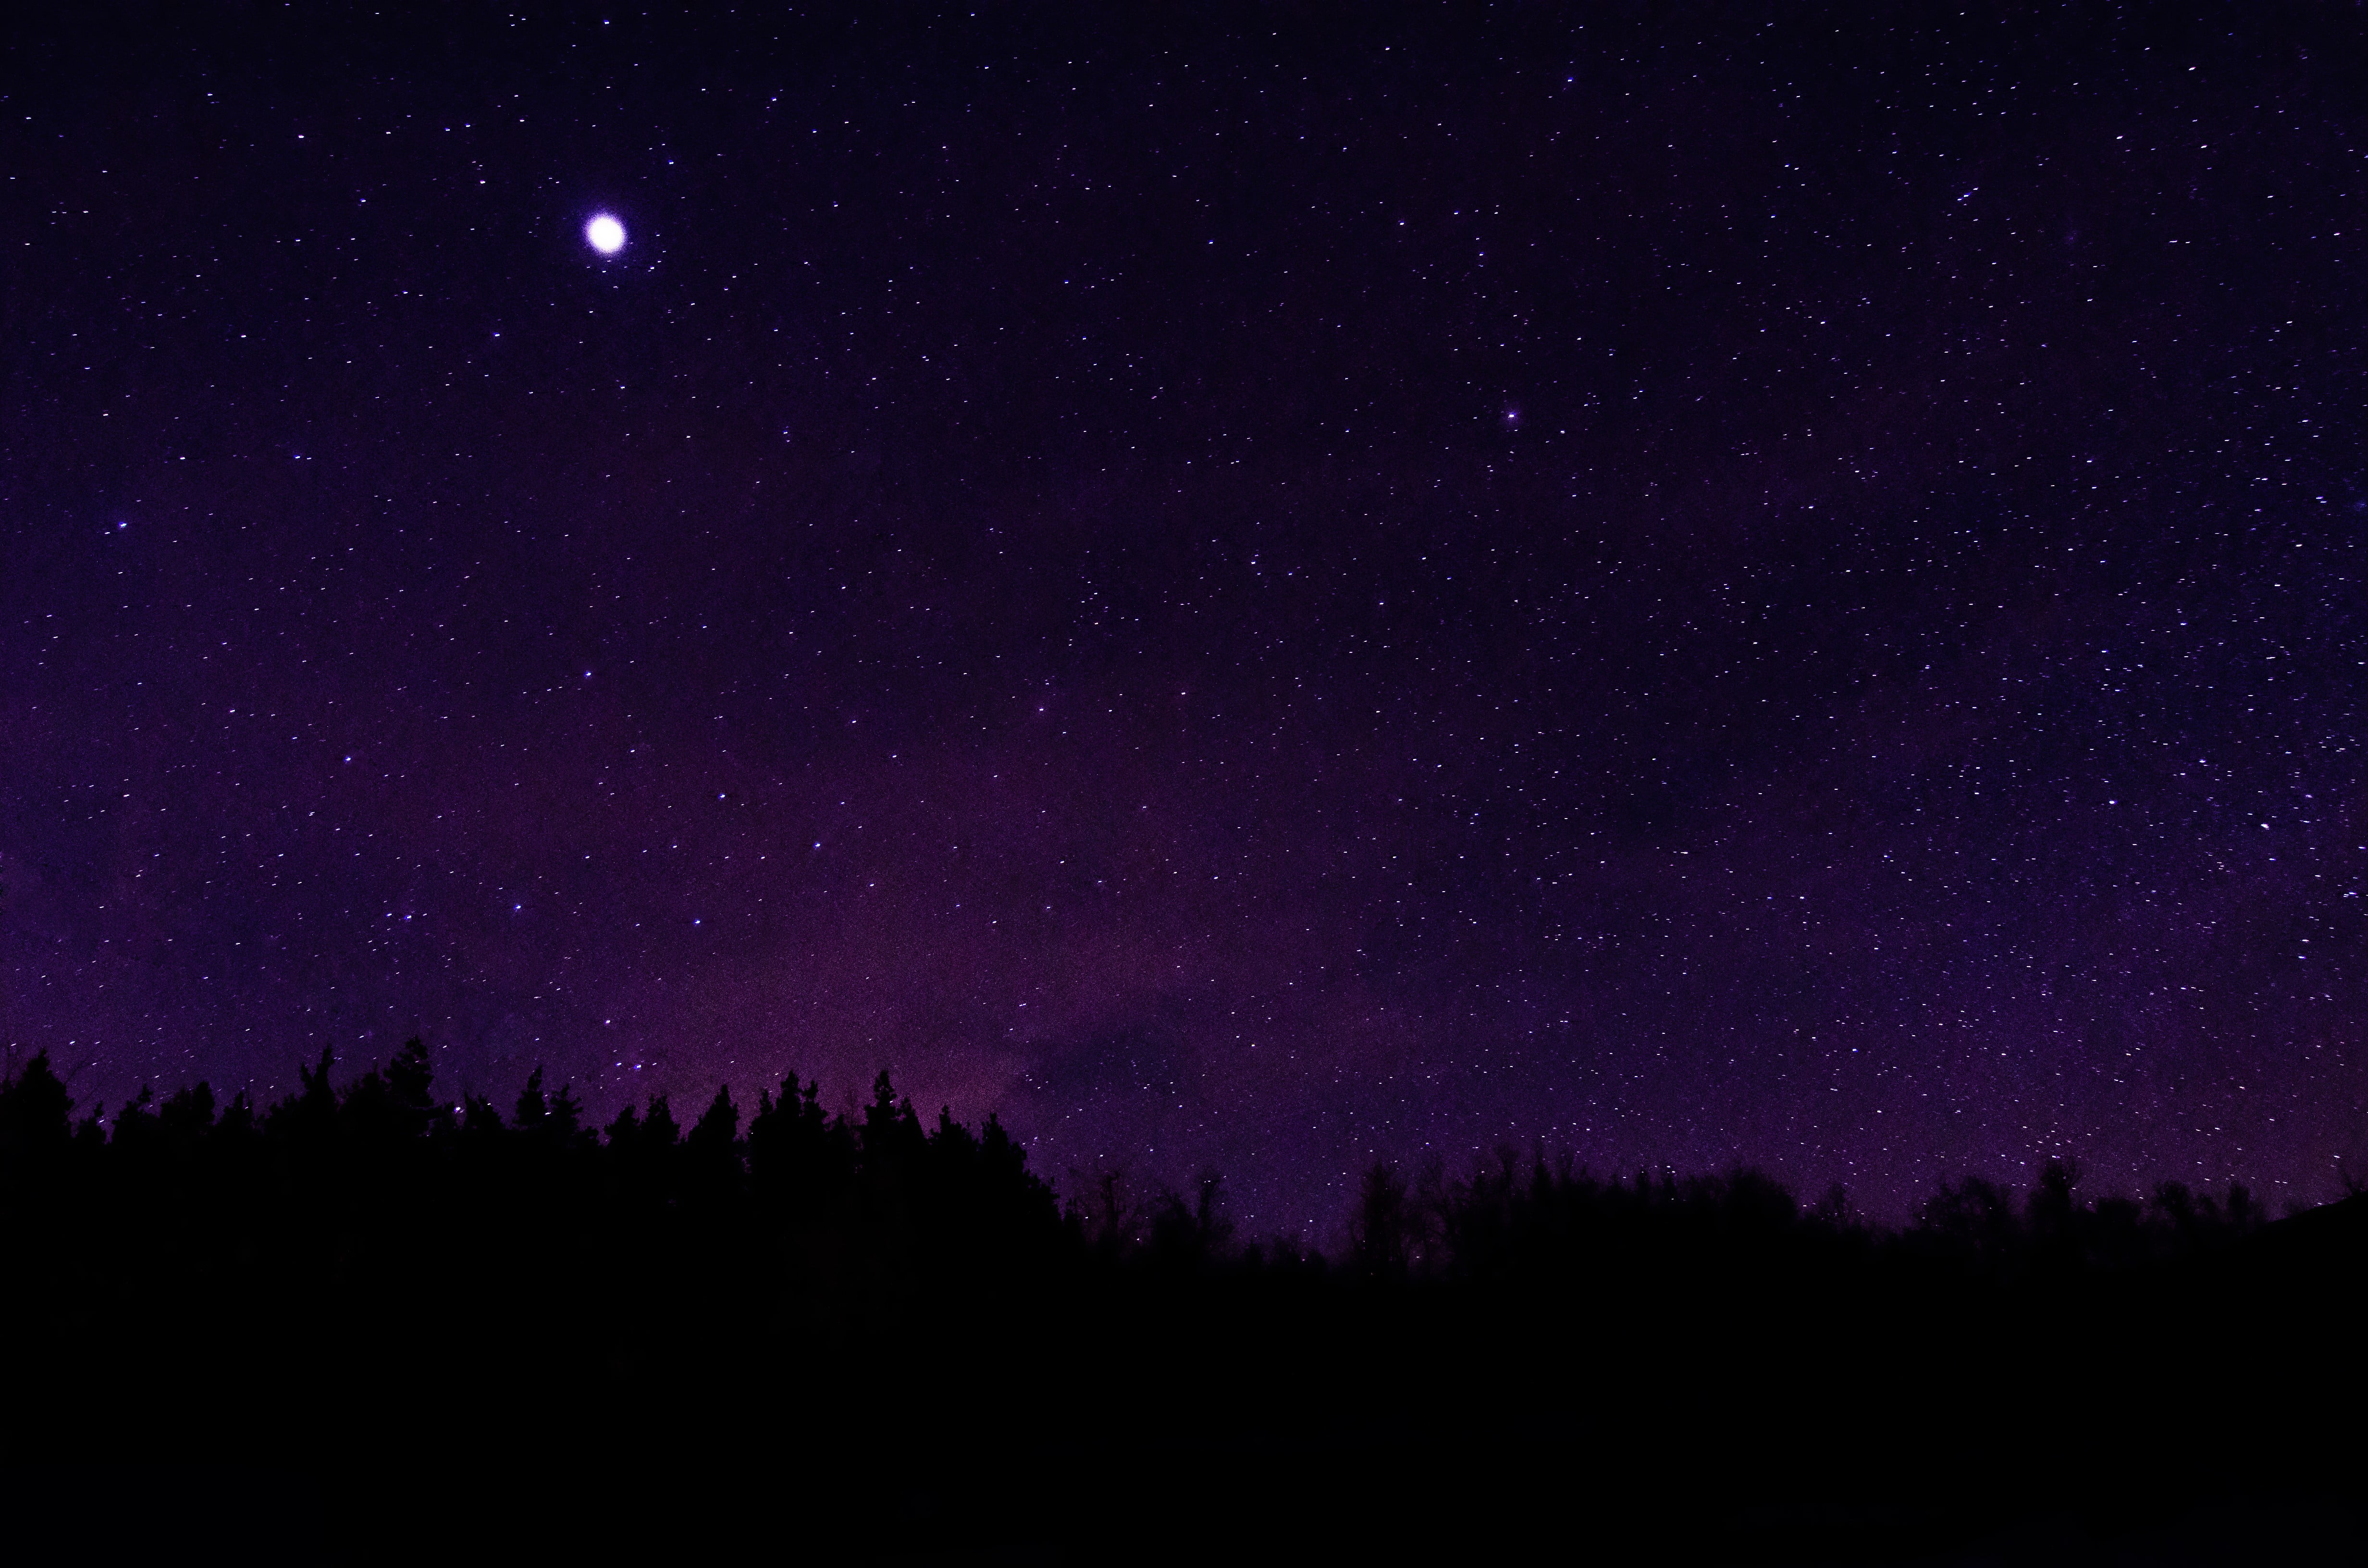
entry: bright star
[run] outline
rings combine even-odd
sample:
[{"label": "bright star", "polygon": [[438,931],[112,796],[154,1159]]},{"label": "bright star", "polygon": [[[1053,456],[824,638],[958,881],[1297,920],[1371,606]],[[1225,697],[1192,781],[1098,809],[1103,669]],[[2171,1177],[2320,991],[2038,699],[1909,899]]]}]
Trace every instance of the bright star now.
[{"label": "bright star", "polygon": [[600,213],[592,218],[586,225],[585,233],[587,242],[597,251],[605,256],[615,255],[626,243],[626,231],[620,221],[609,213]]}]

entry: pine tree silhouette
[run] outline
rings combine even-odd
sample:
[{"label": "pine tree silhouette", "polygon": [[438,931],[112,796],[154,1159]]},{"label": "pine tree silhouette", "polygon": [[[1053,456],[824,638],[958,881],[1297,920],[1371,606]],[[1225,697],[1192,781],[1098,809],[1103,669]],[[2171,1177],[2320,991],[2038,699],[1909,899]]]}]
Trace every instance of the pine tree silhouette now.
[{"label": "pine tree silhouette", "polygon": [[[104,1448],[136,1431],[177,1451],[502,1454],[507,1433],[558,1451],[656,1441],[708,1454],[797,1452],[929,1545],[1021,1497],[1041,1521],[1073,1511],[1092,1542],[1125,1540],[1130,1481],[1053,1488],[1038,1460],[1082,1429],[1112,1456],[1161,1442],[1239,1454],[1284,1434],[1297,1487],[1354,1500],[1338,1538],[1373,1556],[1397,1545],[1407,1473],[1500,1499],[1590,1486],[1596,1519],[1624,1507],[1736,1530],[1729,1558],[1871,1554],[1750,1534],[1821,1484],[1805,1454],[1833,1455],[1864,1488],[1919,1496],[1911,1453],[1970,1475],[2030,1426],[2102,1435],[2025,1480],[1952,1505],[1984,1520],[2042,1508],[2163,1507],[2164,1483],[2112,1458],[2303,1419],[2298,1399],[2349,1399],[2362,1381],[2349,1337],[2307,1326],[2361,1284],[2368,1199],[2271,1224],[2248,1188],[2089,1197],[2071,1161],[2050,1162],[2023,1193],[1973,1176],[1943,1187],[1898,1231],[1871,1224],[1837,1188],[1809,1210],[1757,1171],[1597,1178],[1566,1159],[1507,1150],[1463,1176],[1369,1165],[1357,1187],[1344,1270],[1290,1237],[1238,1247],[1216,1172],[1143,1202],[1116,1166],[1084,1182],[1066,1214],[997,1118],[967,1127],[944,1105],[928,1128],[882,1071],[866,1105],[837,1117],[793,1074],[743,1119],[723,1087],[686,1134],[661,1094],[590,1131],[575,1090],[531,1073],[507,1121],[483,1094],[440,1103],[428,1049],[418,1039],[339,1084],[326,1055],[259,1114],[245,1095],[144,1087],[109,1120],[78,1108],[42,1054],[0,1078],[0,1255],[22,1286],[0,1295],[0,1327],[17,1349],[0,1430]],[[955,1419],[930,1381],[954,1366],[995,1381],[993,1415]],[[1531,1413],[1571,1410],[1623,1442],[1560,1449]],[[1371,1430],[1423,1457],[1341,1459],[1330,1433]]]}]

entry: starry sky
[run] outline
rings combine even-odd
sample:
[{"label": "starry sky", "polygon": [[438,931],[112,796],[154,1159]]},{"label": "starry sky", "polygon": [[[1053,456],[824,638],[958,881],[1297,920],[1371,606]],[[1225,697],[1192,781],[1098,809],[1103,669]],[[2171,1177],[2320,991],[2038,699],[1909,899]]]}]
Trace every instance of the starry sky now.
[{"label": "starry sky", "polygon": [[[884,1067],[928,1113],[1000,1114],[1051,1178],[1121,1164],[1144,1183],[1222,1170],[1246,1228],[1326,1233],[1360,1167],[1543,1146],[1602,1170],[1751,1165],[1885,1216],[1968,1170],[2013,1182],[2069,1153],[2099,1188],[2243,1178],[2279,1200],[2327,1199],[2368,1153],[2362,706],[2364,27],[2340,6],[2056,6],[2009,18],[1886,6],[1030,7],[704,16],[422,7],[393,19],[260,4],[215,11],[76,7],[0,42],[0,1042],[51,1052],[85,1104],[197,1079],[276,1096],[326,1049],[349,1074],[424,1033],[448,1088],[508,1101],[537,1062],[606,1117],[631,1096],[754,1096],[794,1070],[842,1105]],[[606,257],[585,236],[603,213],[628,237]]]}]

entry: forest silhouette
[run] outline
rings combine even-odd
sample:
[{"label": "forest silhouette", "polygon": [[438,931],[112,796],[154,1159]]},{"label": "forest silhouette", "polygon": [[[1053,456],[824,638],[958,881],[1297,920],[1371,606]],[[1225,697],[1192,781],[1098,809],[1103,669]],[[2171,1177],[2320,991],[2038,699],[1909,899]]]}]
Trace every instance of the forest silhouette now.
[{"label": "forest silhouette", "polygon": [[326,1056],[279,1103],[220,1102],[205,1084],[81,1114],[44,1055],[0,1080],[0,1244],[6,1259],[4,1509],[18,1545],[138,1518],[161,1550],[218,1538],[305,1561],[591,1540],[818,1561],[1129,1561],[1342,1551],[1382,1560],[1511,1546],[1559,1560],[1984,1561],[1985,1540],[2021,1539],[2015,1561],[2222,1561],[2144,1555],[2144,1543],[2235,1531],[2248,1551],[2358,1542],[2360,1312],[2368,1197],[2271,1220],[2243,1187],[2089,1199],[2064,1161],[2020,1194],[1974,1176],[1941,1188],[1898,1228],[1866,1223],[1839,1187],[1810,1206],[1759,1173],[1609,1176],[1513,1150],[1466,1172],[1367,1170],[1337,1255],[1236,1235],[1214,1173],[1186,1192],[1133,1189],[1122,1170],[1091,1172],[1063,1201],[999,1123],[925,1122],[882,1072],[867,1104],[836,1116],[795,1076],[745,1114],[723,1090],[685,1124],[663,1095],[594,1129],[570,1087],[532,1074],[510,1108],[438,1094],[427,1049],[415,1039],[384,1065],[335,1084]]}]

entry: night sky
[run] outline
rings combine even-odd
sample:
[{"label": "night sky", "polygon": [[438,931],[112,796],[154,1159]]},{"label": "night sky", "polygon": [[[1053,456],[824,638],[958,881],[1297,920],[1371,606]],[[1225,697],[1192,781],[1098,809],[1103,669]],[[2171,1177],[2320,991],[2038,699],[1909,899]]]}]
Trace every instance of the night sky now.
[{"label": "night sky", "polygon": [[538,1062],[599,1117],[661,1089],[682,1113],[800,1074],[841,1106],[886,1067],[928,1115],[1002,1116],[1050,1178],[1121,1163],[1145,1183],[1222,1170],[1245,1228],[1332,1233],[1360,1167],[1543,1146],[1601,1170],[1750,1165],[1887,1217],[1968,1170],[2015,1183],[2069,1153],[2095,1188],[2243,1178],[2278,1202],[2328,1198],[2368,1153],[2368,796],[2362,780],[2368,24],[2342,6],[2048,7],[2009,22],[1907,7],[1623,6],[1420,10],[1097,6],[699,17],[461,8],[386,19],[266,6],[67,12],[0,43],[0,1043],[51,1053],[85,1105],[196,1080],[276,1096],[327,1049],[348,1076],[424,1033],[447,1089],[509,1102]]}]

